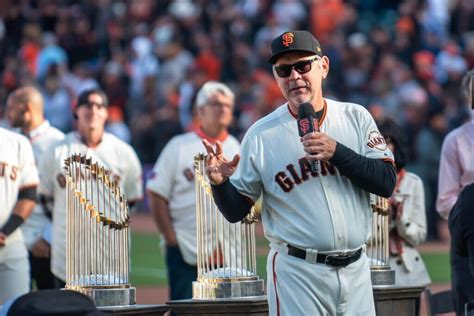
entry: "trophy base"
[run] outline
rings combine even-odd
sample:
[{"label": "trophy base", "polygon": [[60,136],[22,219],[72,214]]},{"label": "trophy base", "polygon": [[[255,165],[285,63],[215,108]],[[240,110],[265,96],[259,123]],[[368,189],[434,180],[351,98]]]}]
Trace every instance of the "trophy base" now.
[{"label": "trophy base", "polygon": [[90,297],[93,301],[97,307],[114,306],[127,306],[136,304],[136,288],[132,287],[105,288],[81,287],[73,286],[75,287],[66,287],[66,289],[76,291],[86,295]]},{"label": "trophy base", "polygon": [[264,296],[264,281],[256,276],[253,277],[240,277],[235,279],[229,278],[220,278],[215,280],[207,279],[204,281],[197,281],[193,282],[193,300],[208,300],[223,299],[246,298]]},{"label": "trophy base", "polygon": [[373,287],[378,286],[386,286],[395,285],[395,271],[390,269],[391,268],[382,268],[378,269],[371,269],[371,279]]}]

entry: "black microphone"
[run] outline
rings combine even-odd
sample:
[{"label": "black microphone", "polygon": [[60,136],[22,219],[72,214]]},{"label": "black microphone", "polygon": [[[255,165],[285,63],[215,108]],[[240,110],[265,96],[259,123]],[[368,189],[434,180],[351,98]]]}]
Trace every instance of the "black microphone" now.
[{"label": "black microphone", "polygon": [[[308,103],[301,103],[298,109],[298,118],[297,120],[299,136],[302,137],[307,134],[315,131],[319,131],[319,123],[314,110],[312,104]],[[317,173],[319,172],[319,161],[311,161],[311,171]]]}]

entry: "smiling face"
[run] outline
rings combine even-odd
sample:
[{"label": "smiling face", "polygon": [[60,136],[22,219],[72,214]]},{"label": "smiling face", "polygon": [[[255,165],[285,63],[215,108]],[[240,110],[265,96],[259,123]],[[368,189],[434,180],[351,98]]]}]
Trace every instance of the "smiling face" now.
[{"label": "smiling face", "polygon": [[302,52],[290,52],[280,57],[276,62],[274,68],[283,65],[292,65],[300,61],[315,60],[310,63],[311,69],[305,73],[299,73],[293,66],[288,77],[280,77],[275,70],[273,72],[278,85],[282,93],[287,100],[291,110],[294,114],[298,112],[298,108],[301,103],[310,102],[315,107],[318,105],[322,107],[322,80],[326,77],[329,70],[329,59],[325,56],[315,59],[315,55]]},{"label": "smiling face", "polygon": [[100,94],[92,93],[87,97],[87,103],[79,105],[76,109],[76,113],[78,120],[78,131],[93,130],[103,130],[108,116],[108,111],[105,102]]}]

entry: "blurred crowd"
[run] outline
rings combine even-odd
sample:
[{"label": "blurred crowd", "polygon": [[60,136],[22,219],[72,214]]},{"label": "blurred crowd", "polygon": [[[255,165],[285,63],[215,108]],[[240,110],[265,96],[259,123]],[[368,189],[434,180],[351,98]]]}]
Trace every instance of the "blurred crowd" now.
[{"label": "blurred crowd", "polygon": [[448,132],[468,119],[470,114],[462,96],[460,81],[466,71],[474,67],[474,1],[470,0],[233,0],[82,0],[18,0],[0,2],[0,101],[4,110],[6,96],[17,87],[31,83],[40,89],[45,99],[45,115],[52,125],[66,132],[73,128],[72,104],[80,92],[93,87],[103,88],[110,101],[108,130],[131,144],[144,165],[153,164],[164,146],[172,136],[195,127],[193,103],[197,89],[208,80],[219,80],[228,84],[236,94],[235,118],[230,131],[240,139],[251,124],[284,102],[268,64],[271,39],[289,29],[305,29],[311,31],[321,43],[324,54],[330,57],[331,69],[325,84],[326,97],[359,103],[367,107],[376,119],[390,115],[404,127],[409,142],[410,168],[420,175],[425,185],[430,239],[438,238],[436,223],[438,216],[434,208],[437,187],[439,156],[443,139]]}]

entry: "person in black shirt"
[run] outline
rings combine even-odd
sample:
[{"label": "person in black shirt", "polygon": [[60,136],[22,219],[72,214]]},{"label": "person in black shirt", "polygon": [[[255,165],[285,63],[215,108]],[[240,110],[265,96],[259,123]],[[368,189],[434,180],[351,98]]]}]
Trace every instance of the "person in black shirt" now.
[{"label": "person in black shirt", "polygon": [[451,236],[451,257],[453,301],[457,315],[460,315],[464,313],[465,304],[469,302],[474,302],[474,182],[462,189],[457,201],[449,215],[448,221],[448,225]]}]

